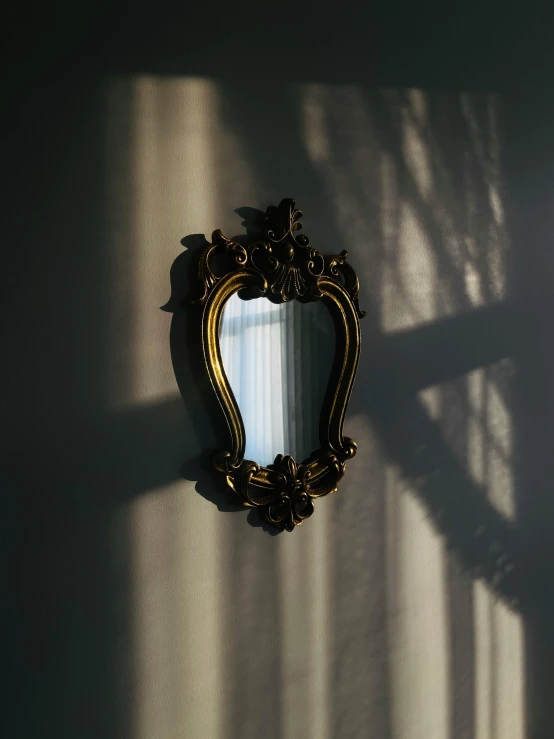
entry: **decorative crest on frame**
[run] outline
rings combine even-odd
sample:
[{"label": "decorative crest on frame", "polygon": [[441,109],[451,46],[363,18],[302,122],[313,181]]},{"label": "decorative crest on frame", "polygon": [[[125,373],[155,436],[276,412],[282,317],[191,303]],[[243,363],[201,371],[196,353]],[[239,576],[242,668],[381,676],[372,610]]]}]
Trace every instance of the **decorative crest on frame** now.
[{"label": "decorative crest on frame", "polygon": [[[356,306],[359,318],[366,314],[359,310],[359,282],[354,270],[346,262],[348,254],[345,250],[338,255],[324,258],[320,252],[310,246],[308,235],[296,233],[302,228],[301,218],[303,213],[295,207],[294,199],[283,199],[278,206],[268,206],[265,217],[263,238],[244,246],[225,237],[219,229],[212,233],[212,242],[205,247],[200,256],[198,271],[199,292],[193,303],[202,306],[218,282],[230,272],[246,269],[256,273],[260,278],[260,283],[255,289],[245,292],[245,297],[266,297],[274,303],[288,302],[295,299],[304,302],[320,299],[322,295],[318,285],[319,277],[326,276],[343,279],[345,288]],[[218,256],[221,261],[216,265]]]}]

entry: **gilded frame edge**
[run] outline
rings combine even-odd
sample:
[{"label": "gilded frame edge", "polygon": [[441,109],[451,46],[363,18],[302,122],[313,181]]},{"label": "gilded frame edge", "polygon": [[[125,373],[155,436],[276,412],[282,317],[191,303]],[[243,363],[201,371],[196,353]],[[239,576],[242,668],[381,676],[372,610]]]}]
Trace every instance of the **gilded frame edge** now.
[{"label": "gilded frame edge", "polygon": [[[231,439],[230,449],[218,451],[214,456],[214,466],[245,506],[259,509],[269,524],[290,531],[314,513],[314,500],[335,492],[345,472],[345,463],[356,454],[356,443],[343,435],[343,424],[357,369],[361,340],[359,320],[364,314],[358,306],[359,282],[352,267],[346,263],[347,253],[343,251],[339,256],[324,257],[308,246],[309,242],[306,236],[297,237],[294,233],[301,225],[294,201],[286,198],[277,208],[267,208],[265,240],[253,242],[245,247],[224,237],[219,230],[213,233],[212,242],[203,250],[199,264],[200,296],[194,302],[202,306],[202,342],[204,359],[211,382],[227,423]],[[244,458],[246,436],[241,413],[225,372],[221,356],[219,334],[224,308],[231,296],[241,291],[251,298],[266,298],[275,302],[323,300],[331,314],[335,328],[335,355],[320,416],[319,435],[321,446],[299,465],[291,456],[278,455],[273,464],[265,466]],[[215,250],[232,255],[232,267],[221,276],[211,270],[209,260]],[[254,254],[261,250],[268,256],[264,267],[255,261]]]}]

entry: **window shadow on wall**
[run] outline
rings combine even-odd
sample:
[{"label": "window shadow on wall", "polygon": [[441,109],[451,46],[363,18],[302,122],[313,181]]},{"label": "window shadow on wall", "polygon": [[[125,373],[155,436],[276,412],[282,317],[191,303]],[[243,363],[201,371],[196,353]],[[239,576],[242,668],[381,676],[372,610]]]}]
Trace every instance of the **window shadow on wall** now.
[{"label": "window shadow on wall", "polygon": [[[455,553],[453,561],[477,578],[484,578],[492,589],[513,607],[520,608],[528,618],[548,623],[550,610],[548,588],[544,575],[531,586],[527,577],[531,542],[487,500],[487,484],[475,484],[467,470],[470,409],[468,382],[462,376],[467,372],[486,366],[485,377],[509,406],[513,403],[512,365],[490,366],[506,357],[520,359],[531,328],[549,310],[550,300],[516,292],[517,300],[507,296],[507,276],[498,275],[500,257],[509,276],[511,259],[507,252],[498,256],[499,243],[496,183],[491,180],[490,160],[498,156],[493,143],[480,141],[479,132],[492,123],[486,98],[476,104],[458,93],[425,95],[428,122],[417,126],[420,143],[426,152],[435,191],[426,195],[406,159],[406,142],[402,135],[406,117],[415,118],[409,98],[402,93],[366,92],[368,119],[373,122],[376,146],[387,153],[398,180],[399,198],[409,204],[426,236],[436,272],[436,301],[445,318],[385,339],[378,324],[366,328],[375,352],[366,375],[359,378],[354,403],[359,403],[372,420],[388,456],[415,485],[435,523]],[[396,291],[402,292],[402,266],[393,261],[384,277],[384,262],[392,260],[385,243],[401,236],[393,212],[390,217],[392,234],[379,233],[379,183],[370,169],[348,170],[348,146],[356,145],[355,134],[340,127],[348,112],[348,92],[334,105],[335,130],[328,133],[328,142],[339,141],[337,151],[326,149],[324,166],[318,171],[302,146],[289,145],[293,135],[290,110],[298,110],[298,97],[286,89],[264,102],[283,137],[276,136],[271,152],[254,140],[245,141],[250,160],[257,163],[260,179],[266,170],[274,172],[274,182],[286,182],[288,173],[298,164],[308,191],[332,199],[342,220],[358,218],[372,238],[363,243],[372,253],[363,263],[368,265],[368,292],[378,302],[371,312],[375,317],[382,314],[383,289],[390,278]],[[476,672],[471,655],[474,602],[470,586],[457,575],[450,582],[452,632],[452,735],[469,735],[475,721],[474,684],[466,677]],[[441,420],[433,419],[416,395],[419,389],[450,381],[440,394]],[[254,113],[254,103],[237,104],[238,91],[231,91],[228,116],[239,132]],[[348,237],[333,218],[319,224],[324,242],[349,248]],[[342,605],[348,600],[342,569],[333,606],[334,617],[340,622]],[[341,697],[340,682],[350,684],[339,667],[335,693]],[[482,444],[491,450],[497,442],[486,433]],[[359,582],[348,582],[348,594],[363,589]],[[479,286],[478,309],[472,278],[477,273]],[[335,705],[339,723],[347,708]],[[277,147],[279,165],[271,164]],[[351,631],[341,645],[354,641]],[[334,187],[325,182],[325,167]],[[298,131],[305,126],[298,112]],[[514,460],[520,458],[517,447],[512,451]],[[303,168],[314,173],[306,178]],[[448,420],[454,412],[459,420]],[[374,589],[379,578],[371,578]],[[334,113],[324,112],[332,121]],[[347,181],[346,193],[340,188]]]},{"label": "window shadow on wall", "polygon": [[[553,560],[547,522],[553,520],[547,494],[552,414],[549,385],[552,355],[541,329],[552,304],[525,292],[497,300],[488,278],[493,267],[485,258],[493,214],[485,164],[458,94],[427,96],[427,124],[420,124],[405,93],[346,92],[331,112],[332,97],[311,88],[312,103],[328,126],[327,147],[320,161],[306,137],[306,114],[295,86],[259,89],[254,97],[239,84],[224,80],[222,112],[226,127],[235,133],[268,203],[290,194],[306,212],[306,231],[323,252],[349,249],[362,277],[363,300],[372,304],[364,333],[366,347],[351,412],[368,419],[388,458],[412,484],[454,554],[447,562],[446,590],[451,621],[451,738],[474,737],[474,657],[472,576],[485,580],[501,598],[523,613],[530,626],[528,683],[551,680],[553,604],[547,564]],[[12,241],[22,247],[13,255],[14,273],[25,287],[12,289],[12,303],[22,317],[16,343],[24,368],[10,387],[7,403],[13,423],[7,471],[7,510],[13,525],[6,540],[16,616],[9,626],[17,735],[134,737],[132,566],[130,502],[180,478],[182,461],[186,479],[203,480],[210,466],[200,449],[219,447],[219,409],[206,405],[214,395],[202,384],[203,368],[186,347],[198,324],[179,314],[172,318],[171,351],[188,418],[202,419],[191,432],[178,397],[125,408],[110,408],[111,390],[128,386],[132,369],[123,360],[115,373],[108,371],[117,348],[105,340],[114,322],[131,309],[127,284],[118,285],[119,299],[113,302],[109,249],[131,265],[134,245],[124,226],[133,220],[127,146],[132,137],[131,107],[118,125],[121,144],[118,199],[124,228],[108,225],[102,91],[89,79],[77,94],[77,80],[53,83],[18,101],[26,111],[41,108],[43,128],[37,139],[29,117],[18,138],[43,173],[30,200],[19,203]],[[327,546],[330,553],[328,735],[394,736],[387,644],[386,465],[373,450],[365,468],[358,457],[332,507],[334,520]],[[280,705],[284,688],[279,595],[267,596],[272,587],[263,579],[281,577],[274,553],[264,547],[262,568],[256,568],[257,544],[240,534],[243,517],[234,515],[224,542],[230,564],[222,620],[237,627],[221,668],[228,679],[225,736],[283,736],[284,717],[269,722],[257,711],[267,696]],[[506,358],[513,357],[521,370],[514,382],[492,366],[488,376],[506,402],[514,404],[517,516],[512,524],[486,499],[486,485],[476,484],[468,472],[469,385],[463,375]],[[403,200],[426,235],[437,275],[438,317],[391,332],[384,314],[387,288],[402,296],[404,265],[393,248],[401,233],[398,203]],[[407,162],[401,131],[409,117],[428,157],[436,191],[428,198]],[[476,309],[460,266],[468,260],[482,280],[483,306]],[[383,219],[390,192],[383,177],[382,151],[395,174],[396,204]],[[223,509],[235,509],[208,478],[197,491]],[[545,688],[535,692],[538,737],[548,718]],[[433,416],[417,393],[443,382]],[[451,233],[471,235],[477,248],[464,242],[452,247]],[[522,254],[522,211],[512,250]],[[256,135],[247,135],[261,111],[266,126]],[[186,257],[175,266],[177,282],[187,270]],[[30,165],[13,180],[24,190]],[[543,539],[537,548],[534,529],[542,520]],[[476,212],[463,200],[473,187]],[[517,270],[511,281],[515,291],[524,278]],[[273,625],[271,636],[260,633],[260,623]],[[407,295],[394,299],[415,310]],[[532,251],[536,262],[544,258],[539,246]],[[359,127],[368,126],[370,133],[357,138]],[[471,188],[457,178],[465,171]],[[525,257],[518,258],[518,269],[525,271]],[[176,533],[167,521],[168,538]]]}]

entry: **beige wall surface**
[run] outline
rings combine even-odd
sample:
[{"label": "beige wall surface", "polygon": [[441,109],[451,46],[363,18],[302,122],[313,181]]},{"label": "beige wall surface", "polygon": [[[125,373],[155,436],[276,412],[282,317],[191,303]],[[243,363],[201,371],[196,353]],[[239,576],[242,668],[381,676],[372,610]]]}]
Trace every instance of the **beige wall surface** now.
[{"label": "beige wall surface", "polygon": [[[483,335],[459,334],[467,368],[449,371],[449,330],[457,330],[457,318],[478,310],[484,319],[510,296],[510,252],[503,181],[501,103],[495,94],[371,88],[353,84],[285,83],[255,90],[204,76],[109,75],[64,91],[62,101],[43,93],[47,112],[39,165],[40,206],[17,214],[33,247],[28,258],[22,248],[16,268],[26,287],[12,292],[20,326],[15,344],[26,365],[7,388],[15,408],[10,465],[16,521],[31,521],[28,547],[15,568],[24,634],[15,652],[26,695],[17,706],[22,726],[43,727],[35,736],[153,739],[351,739],[524,739],[526,717],[523,625],[517,602],[472,547],[484,536],[486,557],[502,565],[505,554],[477,517],[455,523],[462,495],[508,538],[519,521],[513,467],[512,360],[500,357],[484,366],[470,357]],[[363,351],[345,430],[359,445],[338,493],[319,502],[314,516],[295,532],[272,536],[223,501],[206,472],[203,454],[217,445],[217,419],[208,418],[186,339],[198,313],[168,313],[171,265],[183,252],[182,239],[221,228],[229,237],[243,232],[241,207],[264,209],[284,197],[295,197],[312,244],[326,254],[347,249],[361,281]],[[391,352],[390,373],[375,383],[376,351]],[[431,350],[426,338],[438,326]],[[173,364],[179,365],[181,397]]]}]

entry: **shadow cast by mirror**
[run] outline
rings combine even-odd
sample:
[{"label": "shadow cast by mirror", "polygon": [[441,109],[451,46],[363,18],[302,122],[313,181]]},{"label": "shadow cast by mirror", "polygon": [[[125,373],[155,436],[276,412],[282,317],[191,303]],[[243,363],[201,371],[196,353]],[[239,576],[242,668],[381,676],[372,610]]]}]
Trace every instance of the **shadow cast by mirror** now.
[{"label": "shadow cast by mirror", "polygon": [[[217,506],[218,510],[226,512],[237,512],[243,510],[242,506],[234,501],[231,492],[227,492],[213,469],[210,450],[214,451],[225,446],[225,439],[221,432],[221,425],[215,421],[222,415],[214,395],[205,368],[202,349],[201,328],[198,308],[190,305],[191,295],[190,287],[197,269],[198,255],[207,244],[204,234],[192,234],[183,238],[181,242],[185,249],[173,262],[170,272],[171,293],[168,302],[160,309],[173,314],[170,331],[170,351],[176,380],[187,414],[194,422],[193,436],[197,442],[192,449],[183,448],[184,462],[180,472],[182,478],[195,483],[195,490],[207,500]],[[198,443],[205,452],[197,454]]]},{"label": "shadow cast by mirror", "polygon": [[[204,234],[189,234],[180,241],[185,249],[173,262],[170,272],[170,299],[160,309],[173,314],[170,331],[170,348],[173,368],[176,380],[187,415],[194,420],[193,434],[187,439],[195,439],[194,449],[188,448],[186,439],[183,451],[184,461],[180,471],[181,478],[194,483],[196,492],[223,512],[230,513],[245,512],[245,508],[224,484],[219,473],[214,469],[212,458],[215,451],[228,445],[227,430],[223,421],[222,412],[214,393],[207,374],[203,355],[200,317],[201,309],[191,305],[198,265],[199,254],[208,243]],[[233,237],[234,242],[262,235],[263,212],[252,208],[238,208],[236,212],[243,217],[247,235]],[[250,509],[246,519],[252,527],[261,529],[272,536],[278,535],[282,532],[268,525],[257,509]],[[198,445],[205,451],[197,453]]]},{"label": "shadow cast by mirror", "polygon": [[256,240],[262,237],[263,233],[266,214],[263,210],[258,209],[248,206],[243,206],[236,208],[234,212],[242,218],[241,226],[245,228],[247,234],[240,237],[233,237],[237,241],[241,238],[250,241]]}]

